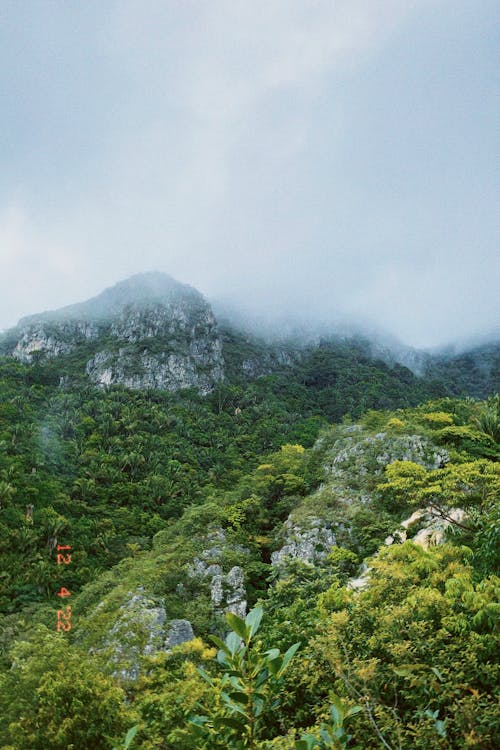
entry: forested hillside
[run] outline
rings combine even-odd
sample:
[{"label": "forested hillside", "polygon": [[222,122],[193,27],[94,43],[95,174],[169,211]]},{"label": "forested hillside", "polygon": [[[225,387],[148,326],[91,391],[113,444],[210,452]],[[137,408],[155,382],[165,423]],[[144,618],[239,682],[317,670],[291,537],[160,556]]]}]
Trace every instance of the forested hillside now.
[{"label": "forested hillside", "polygon": [[493,114],[498,88],[498,4],[490,0],[253,0],[90,0],[0,0],[0,164],[0,750],[500,750],[500,349],[497,161],[498,133]]},{"label": "forested hillside", "polygon": [[[3,611],[16,611],[19,607],[44,600],[55,574],[49,559],[57,537],[63,534],[82,556],[80,566],[71,568],[71,584],[78,587],[128,554],[129,545],[149,546],[152,535],[216,489],[232,487],[244,473],[256,466],[262,454],[288,442],[311,447],[321,427],[346,415],[355,418],[368,408],[386,408],[414,404],[445,390],[439,384],[419,379],[405,368],[372,361],[360,347],[338,344],[302,351],[295,361],[273,362],[274,352],[233,334],[223,345],[229,377],[204,398],[194,388],[180,391],[132,390],[119,386],[98,390],[79,375],[78,367],[68,373],[68,383],[60,388],[57,375],[60,359],[38,360],[28,366],[4,357],[0,365],[0,403],[3,553],[6,561],[1,604]],[[251,378],[241,364],[267,362],[272,374]]]},{"label": "forested hillside", "polygon": [[[392,748],[497,748],[500,738],[495,691],[497,686],[499,434],[499,397],[452,399],[446,377],[418,377],[404,367],[372,359],[361,342],[327,342],[315,347],[272,347],[226,328],[221,335],[226,377],[204,396],[196,387],[178,390],[130,389],[120,384],[98,389],[84,378],[73,353],[60,360],[37,358],[26,364],[5,356],[0,363],[0,482],[1,596],[0,746],[8,750],[122,748],[127,730],[132,748]],[[69,606],[63,627],[56,633],[57,613]]]}]

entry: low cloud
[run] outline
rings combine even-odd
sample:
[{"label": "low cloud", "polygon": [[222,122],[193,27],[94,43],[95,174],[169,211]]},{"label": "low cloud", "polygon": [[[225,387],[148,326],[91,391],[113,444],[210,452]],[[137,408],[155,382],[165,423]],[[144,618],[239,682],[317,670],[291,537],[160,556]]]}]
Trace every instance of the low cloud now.
[{"label": "low cloud", "polygon": [[[0,235],[3,269],[0,326],[10,326],[22,315],[84,299],[132,273],[158,268],[197,287],[207,295],[256,314],[337,322],[346,317],[368,320],[417,345],[440,343],[494,324],[494,266],[490,162],[464,146],[470,136],[490,135],[485,116],[489,107],[487,66],[466,57],[488,25],[488,2],[467,26],[467,3],[396,0],[315,0],[182,2],[124,0],[103,5],[92,1],[65,14],[56,6],[27,16],[20,6],[9,9],[10,36],[6,41],[6,59],[17,60],[16,89],[11,82],[12,127],[4,177],[0,177]],[[479,184],[483,191],[476,211],[465,217],[462,209]],[[459,121],[459,102],[464,99],[477,120]],[[468,298],[463,292],[469,277],[478,287]],[[470,237],[479,232],[479,246],[470,250]],[[455,231],[450,220],[457,215],[462,225]],[[428,76],[424,69],[434,59],[436,64]],[[464,47],[463,61],[452,44]],[[37,121],[37,133],[23,124]],[[475,184],[466,182],[475,168]]]}]

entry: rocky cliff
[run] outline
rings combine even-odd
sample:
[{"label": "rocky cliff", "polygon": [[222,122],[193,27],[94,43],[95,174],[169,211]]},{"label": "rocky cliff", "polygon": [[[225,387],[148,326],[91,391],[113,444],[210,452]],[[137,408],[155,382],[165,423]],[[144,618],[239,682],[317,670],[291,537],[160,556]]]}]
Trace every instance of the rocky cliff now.
[{"label": "rocky cliff", "polygon": [[102,385],[121,384],[134,389],[153,388],[168,390],[195,388],[202,394],[208,393],[225,376],[221,341],[210,305],[195,289],[177,282],[164,274],[150,273],[135,276],[108,289],[93,299],[55,311],[22,319],[16,328],[6,333],[0,342],[0,351],[26,363],[71,355],[73,360],[93,383]]},{"label": "rocky cliff", "polygon": [[[137,274],[85,302],[21,319],[17,326],[0,336],[0,355],[9,355],[26,364],[41,363],[48,366],[50,383],[80,381],[83,377],[100,386],[120,384],[133,389],[175,390],[194,387],[201,394],[209,394],[216,384],[225,380],[232,384],[244,384],[263,376],[280,375],[310,389],[324,392],[320,410],[331,420],[340,419],[345,409],[334,406],[339,399],[352,412],[358,406],[359,413],[368,408],[408,403],[409,389],[415,394],[415,402],[446,394],[482,398],[497,390],[500,376],[500,346],[496,341],[455,356],[452,352],[437,355],[413,350],[388,337],[369,339],[362,335],[341,335],[333,329],[321,336],[299,335],[268,337],[258,335],[240,321],[221,317],[218,325],[211,306],[197,290],[160,273]],[[373,382],[378,383],[378,392],[373,396]],[[358,384],[352,393],[352,383]]]}]

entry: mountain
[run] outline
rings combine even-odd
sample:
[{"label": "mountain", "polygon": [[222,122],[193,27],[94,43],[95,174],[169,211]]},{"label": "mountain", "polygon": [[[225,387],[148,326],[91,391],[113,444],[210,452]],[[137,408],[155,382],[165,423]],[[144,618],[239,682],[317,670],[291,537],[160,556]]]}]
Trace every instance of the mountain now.
[{"label": "mountain", "polygon": [[[134,748],[138,750],[238,750],[244,746],[261,750],[322,750],[343,746],[319,739],[339,736],[345,718],[353,741],[364,750],[395,748],[496,750],[500,736],[497,704],[499,497],[498,443],[500,415],[498,398],[485,403],[447,398],[392,413],[370,411],[359,421],[326,426],[309,441],[306,431],[294,434],[286,402],[259,397],[258,380],[237,394],[240,412],[194,393],[142,392],[112,386],[105,390],[29,385],[28,366],[13,361],[0,363],[0,526],[2,532],[0,594],[0,747],[11,750]],[[255,719],[255,738],[249,741],[246,711]],[[274,420],[278,422],[271,451],[264,448]],[[132,745],[123,740],[133,727],[140,728]]]},{"label": "mountain", "polygon": [[[497,701],[499,522],[500,398],[491,394],[498,385],[498,345],[483,344],[463,353],[413,353],[390,342],[359,335],[260,336],[231,320],[216,319],[210,305],[196,290],[156,273],[130,278],[85,303],[27,318],[3,337],[0,361],[0,716],[0,746],[6,750],[91,749],[236,750],[244,746],[264,750],[340,747],[495,750],[500,744]],[[486,394],[487,400],[452,398],[452,393]],[[417,374],[397,360],[412,357]]]},{"label": "mountain", "polygon": [[[173,391],[191,387],[203,394],[211,393],[218,384],[247,382],[261,376],[281,375],[310,387],[329,388],[330,397],[340,388],[348,370],[348,380],[359,380],[361,404],[366,408],[395,407],[394,399],[369,403],[363,396],[363,368],[372,370],[369,380],[383,379],[388,394],[413,387],[421,398],[443,395],[470,395],[482,399],[499,388],[500,345],[491,343],[457,355],[453,353],[433,354],[413,349],[388,336],[355,333],[349,329],[333,332],[322,326],[321,332],[284,330],[280,336],[265,326],[261,335],[234,313],[219,309],[218,322],[208,301],[195,289],[161,273],[145,273],[128,278],[85,302],[21,319],[18,325],[0,337],[0,354],[11,356],[24,363],[43,365],[54,381],[80,380],[103,386],[118,384],[134,389],[148,388]],[[310,377],[320,360],[323,377]],[[402,405],[415,402],[403,397]],[[337,410],[331,417],[339,418]]]},{"label": "mountain", "polygon": [[72,372],[85,372],[92,383],[100,385],[122,384],[133,389],[153,388],[165,390],[176,390],[180,388],[195,388],[201,393],[208,393],[224,376],[221,342],[210,306],[198,291],[163,274],[148,273],[132,277],[106,290],[93,299],[57,310],[21,319],[17,327],[7,332],[0,343],[0,351],[25,363],[59,358],[63,375],[69,364]]},{"label": "mountain", "polygon": [[460,353],[449,352],[428,357],[422,370],[422,374],[426,377],[441,382],[452,396],[472,396],[479,399],[484,399],[490,394],[498,392],[500,388],[500,343],[496,341],[476,346]]}]

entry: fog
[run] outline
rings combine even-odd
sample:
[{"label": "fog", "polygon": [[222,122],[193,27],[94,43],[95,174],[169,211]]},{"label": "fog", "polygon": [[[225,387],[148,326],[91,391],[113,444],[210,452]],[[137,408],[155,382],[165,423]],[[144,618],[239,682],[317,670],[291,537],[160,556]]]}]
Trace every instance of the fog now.
[{"label": "fog", "polygon": [[0,188],[0,329],[14,325],[21,316],[81,301],[134,273],[157,269],[197,288],[222,308],[238,309],[248,318],[291,326],[383,329],[411,346],[430,347],[500,332],[498,228],[498,82],[499,5],[491,0],[217,0],[115,0],[67,3],[62,0],[5,0],[0,14],[0,65],[2,121]]}]

